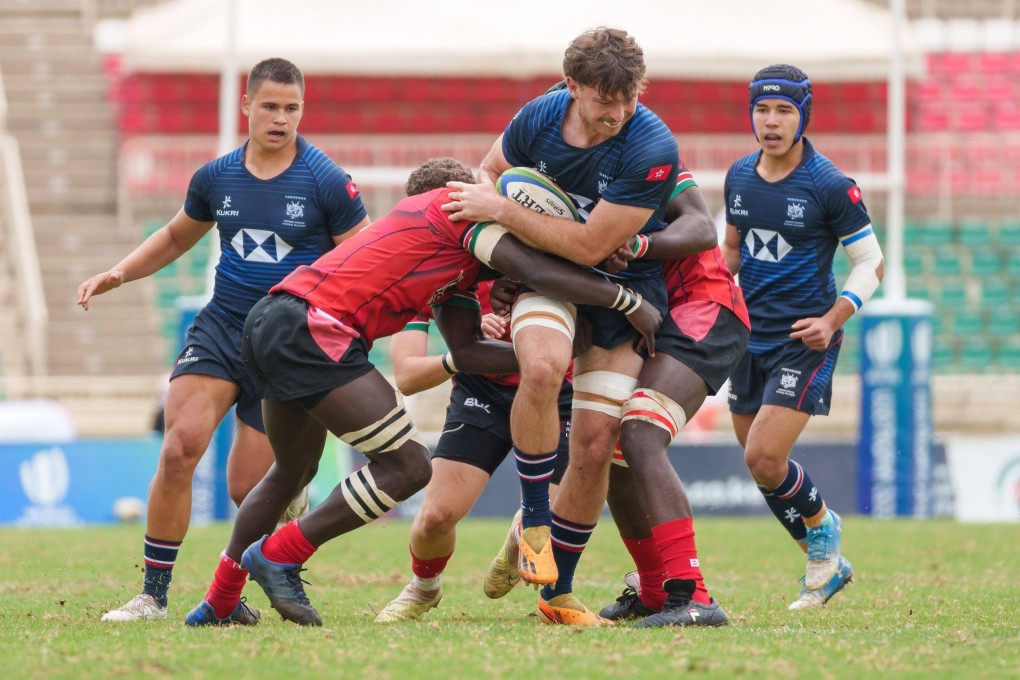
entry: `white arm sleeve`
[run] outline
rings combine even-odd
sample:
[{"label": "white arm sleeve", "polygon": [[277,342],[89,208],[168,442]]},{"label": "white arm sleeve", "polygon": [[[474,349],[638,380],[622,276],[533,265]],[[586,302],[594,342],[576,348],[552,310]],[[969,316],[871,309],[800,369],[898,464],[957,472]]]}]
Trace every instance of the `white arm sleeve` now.
[{"label": "white arm sleeve", "polygon": [[852,263],[852,267],[844,286],[841,296],[853,305],[856,312],[868,300],[879,286],[878,269],[883,260],[881,248],[870,224],[857,231],[840,239],[845,252]]}]

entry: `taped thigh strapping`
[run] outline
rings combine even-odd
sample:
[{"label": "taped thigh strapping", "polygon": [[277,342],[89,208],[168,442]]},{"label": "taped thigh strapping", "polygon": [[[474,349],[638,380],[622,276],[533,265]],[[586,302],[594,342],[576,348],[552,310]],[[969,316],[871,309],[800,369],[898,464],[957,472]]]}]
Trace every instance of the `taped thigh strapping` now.
[{"label": "taped thigh strapping", "polygon": [[599,412],[620,419],[623,415],[623,405],[631,395],[637,383],[637,379],[626,375],[608,371],[591,371],[579,375],[575,375],[573,383],[574,394],[572,406],[575,409],[585,409]]},{"label": "taped thigh strapping", "polygon": [[354,472],[340,484],[344,500],[366,524],[384,515],[399,503],[379,488],[372,475],[369,466],[365,466]]},{"label": "taped thigh strapping", "polygon": [[[669,432],[670,440],[674,439],[686,423],[686,415],[682,407],[671,398],[657,391],[645,388],[641,388],[634,391],[630,398],[624,403],[622,422],[634,420],[643,421]],[[628,467],[618,440],[612,456],[612,464]]]},{"label": "taped thigh strapping", "polygon": [[573,316],[565,304],[555,299],[543,296],[533,296],[521,300],[514,305],[511,318],[511,340],[515,339],[518,332],[523,328],[531,326],[537,326],[560,331],[573,342],[575,330],[575,324]]},{"label": "taped thigh strapping", "polygon": [[411,439],[425,447],[424,442],[403,406],[402,399],[397,395],[397,406],[385,416],[368,427],[342,435],[340,439],[356,449],[370,459],[381,453],[395,450]]},{"label": "taped thigh strapping", "polygon": [[666,395],[651,389],[642,388],[634,391],[630,398],[624,405],[623,421],[636,420],[646,422],[666,430],[670,436],[670,440],[676,437],[687,421],[685,412],[679,404]]}]

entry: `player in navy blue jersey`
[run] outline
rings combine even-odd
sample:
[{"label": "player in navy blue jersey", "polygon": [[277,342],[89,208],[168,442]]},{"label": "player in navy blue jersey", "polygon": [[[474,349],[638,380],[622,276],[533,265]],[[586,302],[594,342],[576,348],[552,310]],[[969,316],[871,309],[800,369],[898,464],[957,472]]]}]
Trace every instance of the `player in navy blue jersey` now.
[{"label": "player in navy blue jersey", "polygon": [[[761,69],[749,85],[751,121],[761,149],[733,163],[726,176],[724,193],[728,226],[723,250],[731,272],[738,273],[751,319],[752,332],[747,352],[731,377],[730,407],[736,435],[745,452],[745,462],[772,512],[808,555],[801,596],[789,606],[793,610],[821,607],[853,578],[852,565],[840,554],[841,518],[827,506],[804,469],[790,458],[792,448],[811,416],[828,414],[832,376],[843,338],[842,326],[878,288],[883,272],[883,257],[857,184],[842,173],[803,136],[810,119],[812,92],[810,80],[799,68],[780,64]],[[839,296],[832,270],[833,256],[840,244],[853,265]]]},{"label": "player in navy blue jersey", "polygon": [[[244,145],[198,169],[191,181],[185,202],[176,216],[109,271],[98,274],[79,285],[77,302],[87,311],[92,297],[157,272],[191,249],[215,226],[219,230],[220,255],[212,298],[195,319],[173,368],[165,409],[166,427],[158,467],[149,490],[144,547],[145,573],[142,593],[101,617],[105,621],[129,621],[165,618],[172,569],[189,524],[193,473],[217,426],[233,405],[237,405],[236,429],[227,469],[229,493],[238,505],[273,463],[273,453],[266,436],[259,399],[240,358],[241,334],[249,309],[296,266],[313,263],[319,256],[369,224],[367,213],[352,179],[325,154],[296,134],[303,111],[304,81],[301,71],[289,61],[274,58],[262,61],[251,69],[240,107],[249,120],[249,138]],[[230,616],[236,623],[256,623],[258,614],[241,603]]]},{"label": "player in navy blue jersey", "polygon": [[[650,234],[665,227],[664,214],[680,168],[678,149],[672,133],[656,115],[637,101],[646,84],[643,51],[633,38],[620,29],[599,28],[581,34],[571,42],[564,55],[565,88],[551,91],[529,102],[518,112],[482,162],[480,185],[455,184],[451,202],[444,207],[455,219],[494,220],[534,247],[584,265],[595,266],[638,233]],[[632,347],[633,333],[623,314],[567,304],[526,291],[513,307],[512,334],[521,369],[521,383],[511,411],[511,428],[522,491],[523,516],[519,568],[524,582],[545,585],[538,603],[543,622],[594,625],[606,623],[586,608],[571,592],[575,567],[600,515],[606,497],[610,457],[619,431],[622,404],[632,396],[643,359]],[[571,196],[585,221],[579,222],[538,214],[496,193],[492,181],[513,166],[530,166],[545,174]],[[576,322],[591,328],[592,346],[576,358],[570,458],[554,507],[550,508],[548,486],[559,436],[556,400],[571,354]],[[627,270],[624,284],[662,311],[667,307],[660,262],[643,259]]]}]

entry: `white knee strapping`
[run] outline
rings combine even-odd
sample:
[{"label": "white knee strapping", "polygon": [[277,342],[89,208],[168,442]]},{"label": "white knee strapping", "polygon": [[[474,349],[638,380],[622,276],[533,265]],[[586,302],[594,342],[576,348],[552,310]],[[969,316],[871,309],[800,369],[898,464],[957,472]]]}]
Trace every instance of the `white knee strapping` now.
[{"label": "white knee strapping", "polygon": [[671,441],[686,424],[686,415],[682,407],[671,398],[655,390],[642,388],[634,391],[630,398],[623,406],[623,422],[630,420],[638,420],[652,424],[665,430],[669,433]]},{"label": "white knee strapping", "polygon": [[572,314],[566,304],[555,299],[543,296],[535,296],[527,298],[516,303],[513,308],[511,318],[511,340],[513,341],[520,329],[531,326],[539,326],[560,331],[573,341],[575,330],[575,322]]},{"label": "white knee strapping", "polygon": [[637,379],[626,375],[608,371],[592,371],[575,376],[573,381],[574,393],[572,405],[573,409],[584,409],[600,412],[615,418],[623,418],[623,404],[631,395],[637,385]]},{"label": "white knee strapping", "polygon": [[340,484],[344,498],[348,504],[366,524],[377,519],[396,506],[397,502],[379,488],[374,479],[368,466],[361,468],[353,473]]},{"label": "white knee strapping", "polygon": [[344,434],[339,438],[371,459],[378,454],[397,449],[408,441],[412,440],[427,448],[424,442],[410,418],[404,409],[401,397],[397,394],[398,405],[381,419],[361,430]]},{"label": "white knee strapping", "polygon": [[498,241],[508,232],[502,225],[494,222],[489,222],[476,225],[469,234],[466,245],[468,250],[478,259],[483,262],[486,266],[490,266],[492,253]]}]

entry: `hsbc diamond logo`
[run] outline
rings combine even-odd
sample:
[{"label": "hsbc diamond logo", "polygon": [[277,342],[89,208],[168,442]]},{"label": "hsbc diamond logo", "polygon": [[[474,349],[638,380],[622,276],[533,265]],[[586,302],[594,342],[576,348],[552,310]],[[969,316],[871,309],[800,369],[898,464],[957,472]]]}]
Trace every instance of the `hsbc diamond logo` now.
[{"label": "hsbc diamond logo", "polygon": [[235,250],[245,261],[252,262],[277,263],[283,260],[293,248],[274,232],[264,230],[248,229],[240,229],[231,240],[231,244]]},{"label": "hsbc diamond logo", "polygon": [[774,231],[754,228],[750,230],[745,238],[745,242],[752,257],[758,260],[770,262],[777,262],[784,258],[792,249],[791,245],[785,241],[779,233]]}]

